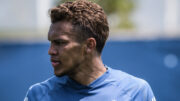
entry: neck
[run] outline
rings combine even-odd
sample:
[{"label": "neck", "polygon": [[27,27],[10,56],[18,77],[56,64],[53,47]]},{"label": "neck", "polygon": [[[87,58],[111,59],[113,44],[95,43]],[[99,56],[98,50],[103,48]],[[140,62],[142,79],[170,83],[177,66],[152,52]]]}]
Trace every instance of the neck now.
[{"label": "neck", "polygon": [[99,57],[95,57],[90,60],[85,60],[88,62],[82,62],[84,63],[80,66],[69,75],[68,75],[70,78],[83,85],[88,85],[101,76],[106,72],[106,69],[102,61],[100,55]]}]

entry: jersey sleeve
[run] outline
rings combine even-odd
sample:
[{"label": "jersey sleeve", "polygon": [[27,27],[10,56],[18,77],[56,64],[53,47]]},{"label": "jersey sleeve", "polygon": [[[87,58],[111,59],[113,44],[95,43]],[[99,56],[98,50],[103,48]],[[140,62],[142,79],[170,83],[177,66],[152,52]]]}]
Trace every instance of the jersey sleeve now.
[{"label": "jersey sleeve", "polygon": [[37,84],[32,86],[31,86],[27,92],[26,97],[25,95],[24,101],[39,101],[42,97],[43,93],[43,89],[42,89],[41,85]]},{"label": "jersey sleeve", "polygon": [[35,95],[32,89],[34,87],[30,87],[27,92],[26,97],[25,95],[24,101],[35,101],[35,96],[33,95]]},{"label": "jersey sleeve", "polygon": [[151,88],[149,84],[145,81],[144,82],[138,91],[135,95],[133,99],[133,101],[156,101],[155,97]]}]

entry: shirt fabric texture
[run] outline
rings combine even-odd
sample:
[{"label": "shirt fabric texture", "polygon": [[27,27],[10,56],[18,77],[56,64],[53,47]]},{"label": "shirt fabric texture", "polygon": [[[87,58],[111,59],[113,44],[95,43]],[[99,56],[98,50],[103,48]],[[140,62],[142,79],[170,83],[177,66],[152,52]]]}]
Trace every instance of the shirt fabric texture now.
[{"label": "shirt fabric texture", "polygon": [[82,85],[75,81],[71,79],[67,76],[59,77],[54,76],[43,82],[39,83],[36,84],[30,87],[27,93],[24,101],[155,101],[155,98],[150,86],[149,85],[145,80],[138,78],[124,72],[107,67],[107,71],[100,77],[87,86]]}]

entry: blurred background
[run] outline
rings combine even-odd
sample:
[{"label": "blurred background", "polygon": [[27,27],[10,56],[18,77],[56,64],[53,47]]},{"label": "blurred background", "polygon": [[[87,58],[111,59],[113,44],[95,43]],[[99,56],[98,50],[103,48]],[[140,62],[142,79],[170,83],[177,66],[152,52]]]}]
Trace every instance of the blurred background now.
[{"label": "blurred background", "polygon": [[[119,69],[138,77],[145,79],[151,86],[158,101],[180,101],[180,0],[90,0],[100,4],[104,9],[108,17],[110,28],[110,36],[102,55],[103,60],[105,64],[113,68]],[[32,84],[43,81],[53,75],[53,70],[49,60],[48,52],[49,44],[47,40],[47,35],[50,24],[50,19],[47,11],[52,7],[67,0],[0,0],[0,66],[0,101],[22,101],[28,89]]]}]

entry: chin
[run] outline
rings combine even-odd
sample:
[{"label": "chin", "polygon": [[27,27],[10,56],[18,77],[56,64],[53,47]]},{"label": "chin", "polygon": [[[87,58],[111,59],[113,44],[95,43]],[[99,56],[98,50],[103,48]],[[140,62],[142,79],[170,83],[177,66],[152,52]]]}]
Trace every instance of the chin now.
[{"label": "chin", "polygon": [[54,73],[55,76],[60,77],[64,76],[66,74],[56,74]]},{"label": "chin", "polygon": [[[67,66],[62,68],[61,66],[61,69],[54,69],[54,75],[57,75],[55,76],[60,77],[71,74],[74,70],[74,67],[72,66]],[[67,69],[64,69],[65,68]]]},{"label": "chin", "polygon": [[56,77],[61,77],[65,75],[67,75],[65,74],[67,73],[59,72],[54,71],[54,75],[58,76]]}]

